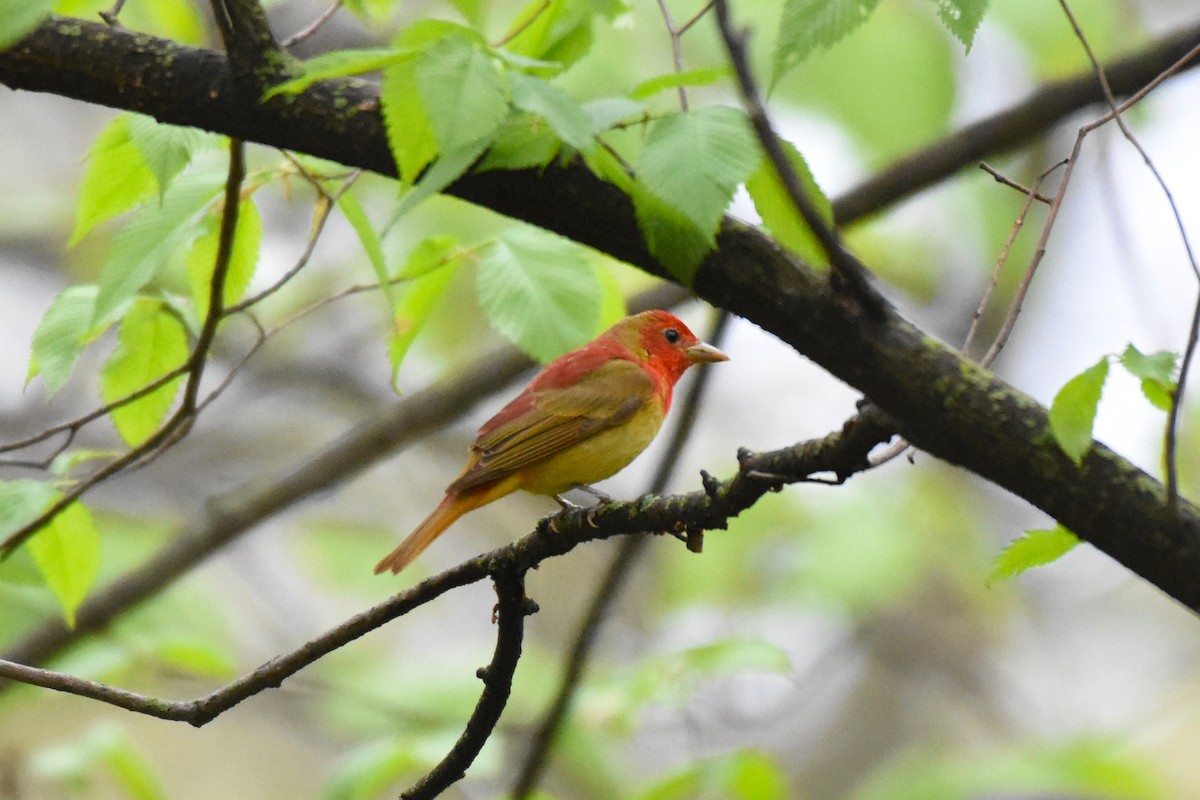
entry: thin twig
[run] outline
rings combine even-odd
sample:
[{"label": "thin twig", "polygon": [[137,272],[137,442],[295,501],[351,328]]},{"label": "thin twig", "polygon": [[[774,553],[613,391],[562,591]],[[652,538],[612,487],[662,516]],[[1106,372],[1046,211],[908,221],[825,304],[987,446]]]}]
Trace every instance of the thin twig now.
[{"label": "thin twig", "polygon": [[715,0],[714,4],[721,33],[737,78],[740,92],[752,125],[762,146],[790,200],[816,238],[829,261],[833,273],[858,301],[868,316],[876,320],[883,319],[888,313],[889,304],[871,284],[867,268],[842,245],[836,228],[827,225],[805,191],[773,128],[762,101],[760,92],[750,68],[746,51],[746,32],[734,30],[726,0]]},{"label": "thin twig", "polygon": [[[1110,118],[1115,120],[1124,137],[1138,152],[1166,198],[1171,210],[1192,271],[1200,284],[1200,269],[1183,220],[1173,195],[1165,180],[1122,116],[1123,109],[1145,96],[1142,92],[1123,107],[1119,107],[1105,73],[1066,0],[1058,1],[1081,45],[1085,50],[1110,109]],[[1200,292],[1194,306],[1178,380],[1171,397],[1171,403],[1164,435],[1165,487],[1169,506],[1174,509],[1178,507],[1178,484],[1176,450],[1178,421],[1185,390],[1186,380],[1195,352],[1200,331]],[[1194,55],[1200,48],[1196,48],[1188,55]]]},{"label": "thin twig", "polygon": [[[841,480],[867,467],[866,454],[878,441],[887,440],[890,420],[864,413],[828,436],[768,453],[739,452],[739,469],[731,478],[721,482],[704,473],[704,490],[668,497],[649,495],[630,501],[607,503],[597,507],[562,511],[541,520],[535,531],[516,542],[481,555],[434,576],[335,627],[297,649],[276,658],[210,694],[192,701],[167,701],[47,670],[35,669],[8,654],[0,663],[0,677],[84,696],[150,716],[202,725],[252,696],[279,683],[329,653],[446,592],[491,576],[508,587],[502,589],[501,603],[511,603],[525,571],[550,558],[564,555],[583,543],[622,535],[683,527],[724,527],[729,519],[754,504],[764,494],[782,484],[807,480],[815,472],[835,472]],[[519,640],[504,634],[509,650],[502,669],[512,678],[508,665],[519,656]],[[80,608],[77,623],[87,631],[95,627]],[[179,575],[179,565],[168,565],[171,579]],[[532,610],[521,601],[521,616]],[[484,690],[504,691],[503,685]]]},{"label": "thin twig", "polygon": [[[665,0],[657,0],[658,7],[667,29],[671,43],[673,68],[676,74],[682,73],[683,69],[681,33],[674,25],[670,11]],[[677,91],[681,109],[686,112],[689,106],[686,92],[684,86],[678,86]]]},{"label": "thin twig", "polygon": [[521,655],[525,616],[537,611],[537,606],[526,598],[524,587],[524,570],[510,567],[494,574],[497,603],[495,612],[497,624],[496,646],[491,663],[477,673],[485,687],[459,739],[438,765],[409,789],[401,794],[402,800],[431,800],[442,794],[448,787],[462,778],[492,734],[510,695],[513,677]]},{"label": "thin twig", "polygon": [[[968,355],[977,333],[984,312],[998,283],[1016,239],[1023,227],[1028,214],[1034,202],[1045,198],[1047,202],[1052,202],[1039,192],[1041,185],[1052,172],[1063,166],[1065,162],[1059,162],[1041,173],[1032,189],[1021,187],[1026,195],[1026,199],[996,260],[989,282],[984,291],[977,306],[968,331],[960,348],[963,353]],[[1009,183],[1005,180],[1000,180],[1008,185],[1018,187],[1017,183]],[[991,361],[983,361],[983,366],[989,366]]]},{"label": "thin twig", "polygon": [[126,0],[115,0],[113,6],[107,10],[101,10],[97,13],[105,23],[112,27],[123,27],[118,18]]},{"label": "thin twig", "polygon": [[244,145],[239,139],[230,139],[230,160],[225,187],[225,208],[222,214],[210,296],[210,305],[195,344],[184,366],[188,377],[182,402],[173,414],[146,440],[98,469],[66,491],[37,516],[0,542],[0,560],[7,557],[17,548],[95,486],[177,441],[190,430],[194,420],[199,385],[215,335],[216,329],[223,316],[222,308],[225,277],[228,271],[236,229],[241,188],[245,175]]},{"label": "thin twig", "polygon": [[498,40],[491,45],[497,49],[506,45],[526,30],[552,5],[552,0],[542,0],[538,7],[531,12],[526,18],[522,20],[511,30]]},{"label": "thin twig", "polygon": [[1032,190],[1015,181],[1001,173],[986,162],[980,162],[979,167],[992,176],[998,182],[1015,189],[1024,194],[1037,201],[1047,204],[1051,202],[1050,198],[1034,189]]},{"label": "thin twig", "polygon": [[306,39],[312,35],[318,30],[340,9],[343,4],[344,0],[336,0],[332,4],[323,11],[314,21],[304,28],[282,41],[280,47],[287,49]]}]

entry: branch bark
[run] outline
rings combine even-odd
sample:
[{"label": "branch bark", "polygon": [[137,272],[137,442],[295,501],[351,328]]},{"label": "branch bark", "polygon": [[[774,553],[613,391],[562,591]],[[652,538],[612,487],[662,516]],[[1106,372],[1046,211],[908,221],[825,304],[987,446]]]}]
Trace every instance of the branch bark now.
[{"label": "branch bark", "polygon": [[[939,458],[962,466],[1024,498],[1190,608],[1200,607],[1200,509],[1187,501],[1169,509],[1162,484],[1098,443],[1078,467],[1057,449],[1050,436],[1044,407],[927,335],[887,308],[881,319],[865,319],[830,291],[827,279],[785,253],[759,231],[727,217],[718,236],[718,249],[699,267],[693,288],[703,299],[758,323],[841,379],[858,388],[898,421],[900,435]],[[196,126],[257,142],[297,150],[390,175],[394,173],[373,88],[361,81],[330,81],[297,96],[260,103],[257,95],[237,86],[220,55],[85,22],[53,18],[0,57],[0,80],[11,87],[42,91],[151,114],[166,122]],[[465,177],[449,189],[456,196],[570,237],[665,278],[670,276],[650,255],[639,232],[629,198],[576,163],[540,170],[493,172]],[[843,223],[936,181],[983,154],[1007,150],[1045,131],[1050,123],[1104,96],[1090,78],[1057,83],[1035,95],[1036,100],[979,124],[929,150],[929,161],[872,191],[873,203],[839,203],[835,212]],[[1200,26],[1159,41],[1139,55],[1106,67],[1115,94],[1126,94],[1149,82],[1200,41]]]}]

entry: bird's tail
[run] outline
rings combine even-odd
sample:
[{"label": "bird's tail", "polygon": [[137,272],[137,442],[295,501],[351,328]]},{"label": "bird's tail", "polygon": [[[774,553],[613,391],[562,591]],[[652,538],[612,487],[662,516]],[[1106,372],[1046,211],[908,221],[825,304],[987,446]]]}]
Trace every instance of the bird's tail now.
[{"label": "bird's tail", "polygon": [[516,487],[514,482],[504,481],[498,484],[449,493],[427,518],[403,540],[399,546],[379,562],[374,569],[375,575],[387,571],[398,573],[425,550],[433,541],[462,515],[513,491]]}]

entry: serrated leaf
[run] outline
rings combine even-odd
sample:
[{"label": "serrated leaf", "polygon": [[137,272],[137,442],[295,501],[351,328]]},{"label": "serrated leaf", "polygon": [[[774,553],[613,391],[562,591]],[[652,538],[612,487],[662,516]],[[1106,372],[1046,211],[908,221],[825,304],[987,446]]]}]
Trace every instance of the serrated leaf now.
[{"label": "serrated leaf", "polygon": [[[142,297],[135,302],[120,324],[117,348],[102,368],[100,376],[101,397],[106,404],[114,402],[146,386],[182,365],[189,356],[186,332],[178,319],[166,310],[162,301]],[[138,446],[157,430],[174,402],[182,376],[168,382],[154,391],[112,411],[110,416],[117,431],[129,446]]]},{"label": "serrated leaf", "polygon": [[867,21],[880,0],[787,0],[783,8],[778,36],[773,57],[773,70],[770,84],[773,89],[785,74],[805,60],[817,47],[830,47]]},{"label": "serrated leaf", "polygon": [[[224,285],[222,302],[224,307],[229,307],[242,299],[255,274],[261,249],[263,234],[262,220],[252,198],[242,198]],[[214,269],[219,242],[221,209],[217,207],[200,222],[201,234],[193,243],[185,258],[187,276],[196,315],[201,321],[208,315]]]},{"label": "serrated leaf", "polygon": [[457,243],[448,236],[422,242],[414,251],[400,273],[410,272],[419,275],[403,285],[402,293],[393,310],[393,331],[388,344],[388,355],[392,370],[392,384],[396,385],[399,370],[414,340],[423,328],[453,279],[462,260],[456,255]]},{"label": "serrated leaf", "polygon": [[545,362],[590,340],[599,332],[601,286],[592,260],[582,248],[562,238],[537,229],[522,227],[505,232],[487,250],[478,263],[477,288],[480,303],[491,324],[535,360]]},{"label": "serrated leaf", "polygon": [[651,130],[636,167],[637,179],[657,198],[680,212],[705,234],[714,232],[737,187],[759,163],[760,149],[745,117],[739,110],[718,106],[692,111],[674,113],[657,121]]},{"label": "serrated leaf", "polygon": [[1029,530],[1020,538],[1009,544],[995,559],[988,580],[991,583],[1014,577],[1034,567],[1045,565],[1056,560],[1080,543],[1080,539],[1060,524],[1052,529]]},{"label": "serrated leaf", "polygon": [[69,286],[57,295],[36,328],[32,338],[31,357],[26,383],[38,374],[42,376],[47,395],[52,396],[64,385],[85,345],[89,333],[98,289],[95,285]]},{"label": "serrated leaf", "polygon": [[678,72],[671,72],[642,81],[629,91],[628,97],[634,100],[643,100],[651,97],[663,91],[682,87],[711,85],[730,76],[732,72],[731,68],[727,66],[718,67],[700,68]]},{"label": "serrated leaf", "polygon": [[58,600],[68,627],[74,627],[76,611],[94,582],[99,568],[99,538],[90,511],[80,502],[74,502],[57,515],[28,542],[29,551],[50,589]]},{"label": "serrated leaf", "polygon": [[1142,392],[1155,407],[1165,411],[1170,410],[1177,387],[1176,372],[1177,354],[1167,351],[1162,351],[1147,355],[1143,354],[1130,343],[1121,356],[1121,363],[1132,375],[1140,380]]},{"label": "serrated leaf", "polygon": [[[764,157],[755,173],[746,181],[746,188],[768,232],[782,245],[791,250],[807,262],[816,266],[828,266],[828,256],[796,208],[770,160]],[[790,142],[779,140],[807,196],[827,223],[833,225],[832,205],[813,177],[804,158]]]},{"label": "serrated leaf", "polygon": [[333,78],[352,76],[383,69],[402,61],[413,58],[417,51],[410,48],[378,48],[374,49],[341,50],[324,53],[304,62],[302,75],[271,87],[263,96],[264,101],[281,94],[299,94],[316,82]]},{"label": "serrated leaf", "polygon": [[408,60],[394,65],[384,70],[381,83],[380,100],[390,148],[398,166],[401,180],[407,183],[415,182],[423,170],[438,153],[433,130],[418,87],[416,61]]},{"label": "serrated leaf", "polygon": [[0,51],[15,43],[34,30],[51,11],[52,0],[0,0]]},{"label": "serrated leaf", "polygon": [[219,192],[224,180],[224,175],[210,173],[185,176],[175,181],[164,195],[162,202],[143,205],[116,236],[99,277],[99,288],[92,324],[97,325],[110,321],[124,304],[155,275],[178,246],[197,214]]},{"label": "serrated leaf", "polygon": [[1068,381],[1055,397],[1049,412],[1050,430],[1060,447],[1076,464],[1080,464],[1093,443],[1093,425],[1104,384],[1108,376],[1109,366],[1107,357],[1102,357],[1099,362]]},{"label": "serrated leaf", "polygon": [[452,152],[481,139],[490,139],[508,114],[508,90],[504,75],[490,54],[485,52],[479,44],[463,37],[453,36],[438,41],[426,50],[416,62],[418,88],[440,152]]},{"label": "serrated leaf", "polygon": [[964,46],[968,53],[971,48],[974,37],[983,18],[988,5],[988,0],[933,0],[938,10],[938,15],[945,26]]},{"label": "serrated leaf", "polygon": [[98,224],[127,211],[154,194],[159,185],[142,152],[132,138],[131,127],[134,115],[122,114],[110,122],[97,136],[88,151],[86,167],[79,192],[75,227],[68,244],[73,246]]},{"label": "serrated leaf", "polygon": [[191,161],[193,153],[202,146],[216,138],[197,129],[164,124],[144,115],[135,114],[130,116],[129,129],[130,139],[138,150],[145,164],[155,176],[160,198],[174,180]]},{"label": "serrated leaf", "polygon": [[509,77],[513,103],[517,108],[537,115],[547,122],[561,141],[577,150],[586,151],[595,147],[590,117],[568,92],[541,79],[514,72]]}]

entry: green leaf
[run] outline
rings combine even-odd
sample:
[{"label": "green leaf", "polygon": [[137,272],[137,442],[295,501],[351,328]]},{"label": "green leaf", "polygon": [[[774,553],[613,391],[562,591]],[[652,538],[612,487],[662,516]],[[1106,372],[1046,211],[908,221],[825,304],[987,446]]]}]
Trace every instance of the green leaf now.
[{"label": "green leaf", "polygon": [[392,370],[392,384],[396,385],[399,369],[413,342],[428,320],[456,273],[462,259],[457,250],[457,241],[451,237],[438,237],[424,240],[412,252],[399,274],[411,278],[404,286],[402,294],[393,310],[393,331],[388,344],[388,355]]},{"label": "green leaf", "polygon": [[356,197],[348,191],[338,197],[338,205],[358,237],[362,245],[390,308],[395,305],[394,291],[392,287],[380,238]]},{"label": "green leaf", "polygon": [[479,44],[460,36],[451,36],[438,41],[422,54],[417,63],[416,73],[420,94],[437,142],[439,152],[449,153],[482,139],[490,139],[508,114],[508,92],[504,75],[490,54],[485,52]]},{"label": "green leaf", "polygon": [[352,76],[383,69],[413,57],[417,51],[409,48],[377,48],[373,49],[339,50],[325,53],[303,62],[303,75],[271,87],[263,96],[263,102],[279,94],[299,94],[316,82],[332,78]]},{"label": "green leaf", "polygon": [[174,179],[190,163],[193,153],[202,146],[213,142],[218,138],[196,129],[164,124],[150,117],[134,113],[129,120],[129,137],[142,157],[144,163],[155,176],[160,198]]},{"label": "green leaf", "polygon": [[51,11],[52,0],[0,0],[0,51],[17,42],[34,30]]},{"label": "green leaf", "polygon": [[1162,351],[1147,355],[1143,354],[1130,343],[1120,357],[1121,363],[1132,375],[1140,380],[1143,394],[1155,407],[1168,412],[1177,389],[1176,371],[1177,354],[1167,351]]},{"label": "green leaf", "polygon": [[880,0],[787,0],[783,8],[779,32],[773,57],[773,71],[770,85],[773,89],[785,74],[803,61],[817,48],[831,46],[867,21]]},{"label": "green leaf", "polygon": [[212,200],[224,183],[224,176],[213,173],[186,176],[176,180],[166,192],[161,203],[144,205],[116,236],[99,277],[99,288],[92,324],[97,325],[111,321],[140,288],[150,281],[177,248],[195,216]]},{"label": "green leaf", "polygon": [[64,385],[88,339],[98,290],[95,285],[69,286],[57,295],[36,328],[32,338],[31,357],[26,383],[38,374],[42,376],[47,395],[52,396]]},{"label": "green leaf", "polygon": [[581,3],[574,0],[530,0],[522,10],[516,14],[505,38],[505,51],[528,58],[555,62],[554,72],[558,72],[575,63],[590,51],[593,40],[593,16],[598,10],[593,3]]},{"label": "green leaf", "polygon": [[737,187],[759,163],[761,151],[744,115],[733,108],[719,106],[672,114],[657,121],[651,130],[636,168],[638,180],[657,198],[679,211],[704,233],[714,232]]},{"label": "green leaf", "polygon": [[439,193],[464,174],[480,157],[489,145],[490,140],[485,138],[439,157],[433,164],[420,178],[411,190],[404,195],[383,231],[385,235],[399,219],[430,197]]},{"label": "green leaf", "polygon": [[727,66],[717,67],[701,68],[677,72],[673,72],[653,77],[638,84],[628,93],[628,97],[634,100],[644,100],[666,90],[682,87],[710,85],[731,76],[732,70]]},{"label": "green leaf", "polygon": [[[746,182],[746,188],[766,228],[777,241],[809,263],[818,266],[828,266],[827,255],[791,200],[770,160],[764,157],[756,171]],[[807,196],[828,224],[833,225],[832,205],[816,182],[803,157],[790,142],[779,140]]]},{"label": "green leaf", "polygon": [[541,79],[514,72],[509,77],[513,102],[517,108],[537,115],[547,122],[559,139],[576,150],[587,151],[595,147],[590,117],[568,92]]},{"label": "green leaf", "polygon": [[701,229],[682,212],[658,198],[638,182],[632,188],[631,196],[634,203],[637,222],[652,255],[661,262],[674,277],[686,286],[691,286],[696,269],[715,244],[715,231]]},{"label": "green leaf", "polygon": [[396,273],[394,277],[409,280],[416,279],[448,264],[458,256],[454,252],[458,245],[458,240],[452,236],[445,235],[425,238],[415,246]]},{"label": "green leaf", "polygon": [[109,123],[97,136],[88,151],[86,168],[80,188],[75,227],[69,242],[73,246],[96,225],[128,210],[153,195],[160,185],[140,149],[133,139],[131,129],[134,115],[122,114]]},{"label": "green leaf", "polygon": [[1014,577],[1034,567],[1049,564],[1068,552],[1080,543],[1080,539],[1060,524],[1052,529],[1029,530],[1020,538],[1013,541],[996,557],[987,582],[991,583]]},{"label": "green leaf", "polygon": [[938,16],[949,31],[963,44],[966,51],[970,51],[976,33],[986,11],[989,0],[933,0],[938,10]]},{"label": "green leaf", "polygon": [[17,480],[15,481],[0,481],[0,542],[22,528],[43,512],[58,497],[58,492],[52,484],[33,480]]},{"label": "green leaf", "polygon": [[[102,368],[100,378],[101,397],[106,404],[114,402],[148,385],[184,363],[189,354],[186,332],[178,319],[168,311],[161,300],[140,297],[121,322],[117,348]],[[127,444],[137,446],[150,437],[159,427],[174,402],[182,376],[172,380],[150,393],[112,411],[111,417],[116,429]]]},{"label": "green leaf", "polygon": [[1049,414],[1050,429],[1059,446],[1076,464],[1080,464],[1093,443],[1092,429],[1103,388],[1109,372],[1108,357],[1103,357],[1094,365],[1067,382],[1054,398]]},{"label": "green leaf", "polygon": [[[252,199],[246,198],[241,201],[235,233],[224,285],[222,302],[224,307],[229,307],[242,299],[256,271],[263,237],[262,220]],[[221,209],[217,206],[200,223],[201,233],[188,251],[185,259],[187,276],[196,315],[201,320],[208,315],[212,281],[219,242]]]},{"label": "green leaf", "polygon": [[594,264],[586,250],[562,238],[528,226],[506,231],[487,250],[478,264],[477,289],[480,303],[491,324],[534,359],[545,362],[590,340],[599,332],[601,288]]},{"label": "green leaf", "polygon": [[416,64],[414,60],[400,63],[385,69],[382,77],[380,100],[390,148],[399,168],[401,180],[413,184],[437,153],[437,146],[431,124],[418,88]]},{"label": "green leaf", "polygon": [[540,168],[548,165],[562,149],[562,140],[541,117],[526,112],[515,112],[510,115],[498,130],[476,168],[478,172],[493,170]]},{"label": "green leaf", "polygon": [[29,541],[29,551],[49,587],[60,603],[67,626],[74,628],[76,611],[94,582],[99,570],[99,539],[90,511],[80,502],[74,502],[57,515]]}]

